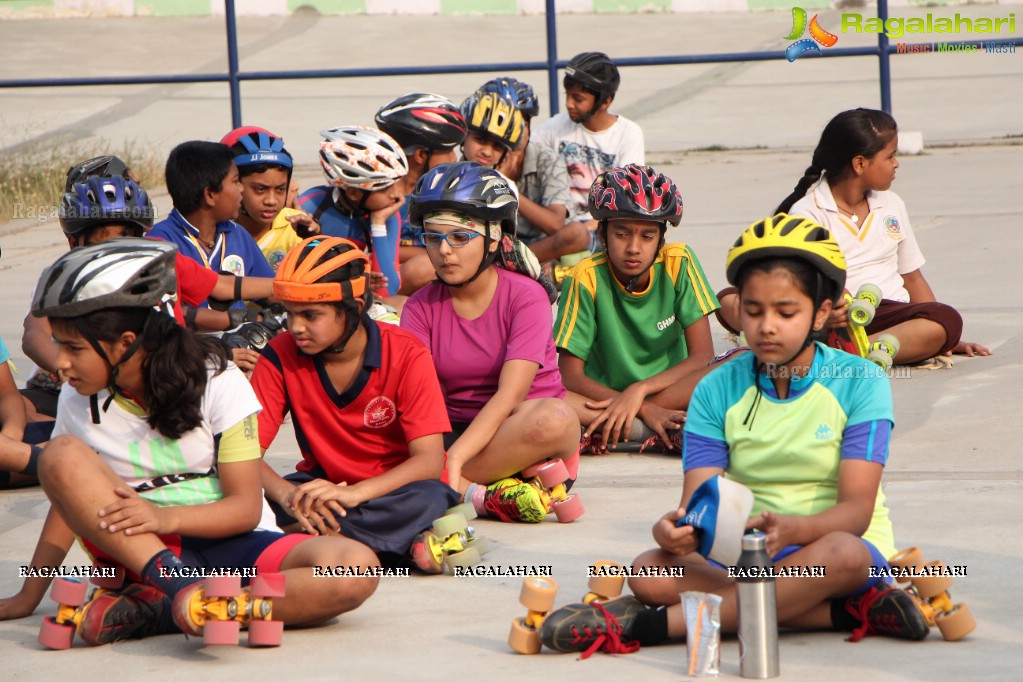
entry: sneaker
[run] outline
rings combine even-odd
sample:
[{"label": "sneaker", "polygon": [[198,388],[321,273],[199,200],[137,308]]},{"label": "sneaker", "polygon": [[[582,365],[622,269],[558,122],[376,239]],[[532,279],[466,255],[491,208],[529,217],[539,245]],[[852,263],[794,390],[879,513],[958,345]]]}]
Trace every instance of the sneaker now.
[{"label": "sneaker", "polygon": [[666,443],[656,434],[645,440],[640,447],[639,452],[641,454],[648,449],[668,453],[677,452],[681,452],[681,429],[676,429],[668,432],[669,441]]},{"label": "sneaker", "polygon": [[845,609],[861,623],[846,641],[855,642],[868,635],[878,635],[913,640],[922,640],[928,636],[929,627],[925,617],[910,594],[893,586],[886,586],[879,588],[875,586],[866,592],[848,598],[845,603]]},{"label": "sneaker", "polygon": [[608,449],[600,439],[599,435],[593,434],[581,436],[579,447],[579,455],[600,455],[608,453]]},{"label": "sneaker", "polygon": [[[475,499],[471,500],[480,515],[493,517],[505,522],[541,523],[549,513],[547,495],[530,483],[525,483],[515,478],[505,478],[489,485],[475,496],[482,496],[482,505]],[[467,501],[470,496],[467,491]]]},{"label": "sneaker", "polygon": [[561,652],[582,652],[581,659],[587,658],[598,650],[608,653],[632,653],[640,648],[639,641],[633,641],[630,635],[636,616],[648,608],[631,595],[603,602],[578,603],[565,606],[550,613],[543,621],[539,633],[541,643],[551,649]]},{"label": "sneaker", "polygon": [[134,583],[118,591],[101,591],[84,607],[82,619],[78,627],[78,633],[87,644],[95,646],[122,640],[138,638],[160,634],[160,625],[164,611],[171,604],[163,592],[151,586]]},{"label": "sneaker", "polygon": [[443,572],[443,564],[437,558],[431,547],[433,535],[430,529],[417,534],[410,545],[409,556],[412,566],[428,574],[439,574]]}]

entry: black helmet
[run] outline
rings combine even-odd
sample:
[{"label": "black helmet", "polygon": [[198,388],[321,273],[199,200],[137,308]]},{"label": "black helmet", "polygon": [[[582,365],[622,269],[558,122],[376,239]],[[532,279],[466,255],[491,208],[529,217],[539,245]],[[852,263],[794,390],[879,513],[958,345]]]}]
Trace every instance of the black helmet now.
[{"label": "black helmet", "polygon": [[599,107],[606,99],[614,97],[620,84],[620,76],[617,67],[605,53],[599,52],[584,52],[573,57],[565,68],[564,85],[577,84],[597,94],[597,101],[594,107]]},{"label": "black helmet", "polygon": [[453,102],[439,95],[428,93],[410,93],[402,96],[381,108],[375,115],[375,121],[378,128],[392,137],[404,149],[415,147],[424,147],[430,150],[452,150],[463,142],[467,134],[466,122],[459,109]]},{"label": "black helmet", "polygon": [[131,179],[126,163],[117,156],[109,155],[103,155],[86,160],[75,165],[68,169],[66,178],[65,193],[71,192],[72,186],[86,181],[89,177],[96,176],[104,177],[111,176],[117,176],[127,179]]}]

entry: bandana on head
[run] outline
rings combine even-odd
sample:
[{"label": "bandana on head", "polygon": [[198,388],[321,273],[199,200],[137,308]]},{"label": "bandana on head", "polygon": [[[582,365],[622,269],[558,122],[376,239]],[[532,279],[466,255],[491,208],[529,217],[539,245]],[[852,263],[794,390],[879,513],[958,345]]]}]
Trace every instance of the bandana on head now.
[{"label": "bandana on head", "polygon": [[502,235],[500,221],[482,221],[462,213],[444,210],[425,214],[423,219],[424,229],[430,224],[439,225],[476,232],[485,236],[489,233],[490,238],[495,241],[500,240]]}]

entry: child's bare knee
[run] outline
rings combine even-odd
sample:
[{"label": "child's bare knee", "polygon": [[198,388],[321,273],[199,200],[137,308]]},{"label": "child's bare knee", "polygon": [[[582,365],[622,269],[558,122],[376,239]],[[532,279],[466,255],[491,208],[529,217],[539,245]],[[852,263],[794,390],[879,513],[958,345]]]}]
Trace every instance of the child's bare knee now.
[{"label": "child's bare knee", "polygon": [[84,461],[83,454],[83,449],[89,451],[88,447],[80,440],[72,436],[62,435],[55,438],[48,443],[40,455],[37,465],[37,474],[41,484],[48,488],[60,488],[70,485],[75,485],[78,478],[77,471]]}]

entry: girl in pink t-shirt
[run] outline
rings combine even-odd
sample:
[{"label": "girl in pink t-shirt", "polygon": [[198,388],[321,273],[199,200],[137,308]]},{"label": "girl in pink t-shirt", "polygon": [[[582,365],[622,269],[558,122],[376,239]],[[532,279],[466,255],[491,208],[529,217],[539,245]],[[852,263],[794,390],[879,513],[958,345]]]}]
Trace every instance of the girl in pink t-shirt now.
[{"label": "girl in pink t-shirt", "polygon": [[449,483],[475,505],[478,513],[509,521],[539,522],[548,514],[550,499],[537,488],[515,476],[524,469],[549,459],[564,459],[571,479],[575,478],[578,465],[579,421],[566,402],[553,341],[551,304],[543,287],[531,278],[494,265],[503,231],[513,232],[518,204],[506,179],[497,172],[469,161],[438,166],[422,177],[410,200],[409,222],[423,229],[422,237],[438,278],[412,296],[404,307],[401,325],[421,338],[433,353],[453,430],[446,440]]}]

